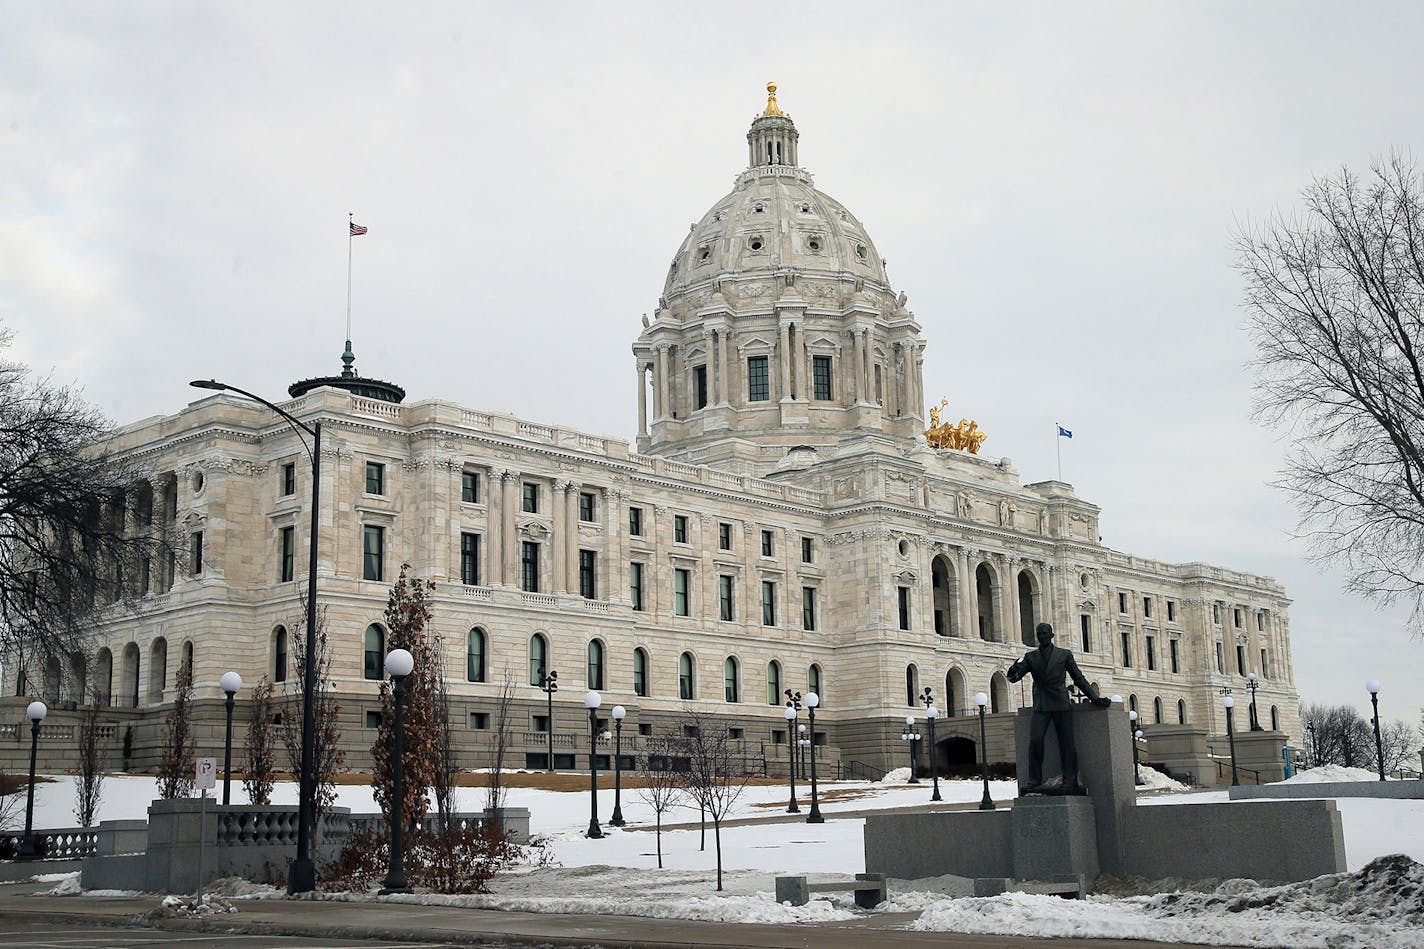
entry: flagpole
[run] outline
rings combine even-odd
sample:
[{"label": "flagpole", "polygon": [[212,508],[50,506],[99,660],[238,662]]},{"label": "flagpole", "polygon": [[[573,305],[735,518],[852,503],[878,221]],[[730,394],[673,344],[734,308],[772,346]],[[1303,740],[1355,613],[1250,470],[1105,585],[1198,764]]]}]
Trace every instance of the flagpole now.
[{"label": "flagpole", "polygon": [[354,223],[354,212],[348,212],[348,269],[347,292],[346,323],[346,330],[345,337],[348,344],[351,338],[351,289],[352,267],[352,247],[353,235],[352,230]]},{"label": "flagpole", "polygon": [[1062,439],[1061,432],[1061,425],[1055,422],[1055,441],[1057,457],[1057,480],[1062,482],[1061,457],[1061,443]]}]

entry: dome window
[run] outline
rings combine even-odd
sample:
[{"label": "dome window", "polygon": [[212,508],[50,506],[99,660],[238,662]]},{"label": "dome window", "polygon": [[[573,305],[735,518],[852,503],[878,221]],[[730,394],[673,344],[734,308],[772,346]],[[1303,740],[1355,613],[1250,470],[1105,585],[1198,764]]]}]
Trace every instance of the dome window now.
[{"label": "dome window", "polygon": [[755,252],[761,251],[763,247],[763,240],[760,236],[756,236],[751,239],[749,245],[751,250]]},{"label": "dome window", "polygon": [[699,250],[699,260],[704,262],[710,259],[710,245],[702,245]]},{"label": "dome window", "polygon": [[765,209],[765,205],[761,203],[756,203],[753,208],[753,212],[759,214],[764,213]]},{"label": "dome window", "polygon": [[800,212],[807,214],[811,213],[811,205],[808,203],[803,203],[800,207]]},{"label": "dome window", "polygon": [[819,253],[821,249],[821,243],[819,237],[814,236],[808,239],[807,246],[812,253]]},{"label": "dome window", "polygon": [[868,259],[868,251],[866,246],[862,243],[857,243],[855,250],[856,254],[859,259],[864,260]]}]

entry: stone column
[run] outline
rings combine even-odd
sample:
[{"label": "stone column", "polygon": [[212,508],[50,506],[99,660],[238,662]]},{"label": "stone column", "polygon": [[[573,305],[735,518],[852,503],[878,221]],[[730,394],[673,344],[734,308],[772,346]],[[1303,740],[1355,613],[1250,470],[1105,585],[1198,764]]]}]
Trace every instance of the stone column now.
[{"label": "stone column", "polygon": [[1023,632],[1020,625],[1020,610],[1017,579],[1017,573],[1020,561],[1016,558],[1006,558],[1005,562],[1007,592],[1003,598],[1007,609],[1007,621],[1004,626],[1005,632],[1005,641],[1009,642],[1020,643],[1024,641]]},{"label": "stone column", "polygon": [[638,430],[640,436],[648,435],[647,424],[647,392],[645,372],[645,365],[639,360],[635,367],[637,380]]},{"label": "stone column", "polygon": [[719,350],[719,393],[721,404],[728,404],[730,400],[730,379],[728,371],[728,365],[729,357],[728,352],[731,342],[727,328],[718,330]]},{"label": "stone column", "polygon": [[668,344],[660,343],[657,347],[657,367],[655,371],[656,401],[654,413],[655,419],[667,418],[670,413],[669,406],[669,363]]},{"label": "stone column", "polygon": [[503,531],[502,514],[503,510],[502,483],[504,469],[491,467],[488,472],[488,482],[486,488],[486,536],[484,555],[486,563],[482,565],[482,574],[488,586],[497,586],[503,582],[502,559]]},{"label": "stone column", "polygon": [[565,490],[566,501],[565,528],[565,575],[569,593],[579,593],[579,504],[581,489],[581,484],[577,482],[567,482]]},{"label": "stone column", "polygon": [[974,552],[962,548],[957,551],[957,564],[961,587],[960,605],[962,634],[967,638],[978,638],[977,599]]},{"label": "stone column", "polygon": [[622,525],[625,517],[624,506],[627,497],[619,488],[610,488],[603,491],[605,545],[604,568],[600,573],[604,587],[600,598],[611,602],[628,604],[628,584],[626,572]]},{"label": "stone column", "polygon": [[550,499],[549,514],[552,521],[552,534],[549,541],[551,558],[552,587],[550,592],[559,593],[568,592],[569,585],[566,570],[566,538],[569,530],[576,530],[576,526],[568,523],[566,500],[566,494],[571,482],[561,479],[554,482],[552,495]]},{"label": "stone column", "polygon": [[[152,516],[148,534],[152,537],[163,538],[165,534],[166,507],[164,493],[166,489],[162,478],[150,478],[149,482],[152,499]],[[166,557],[160,546],[158,562],[150,562],[148,594],[159,595],[167,590],[166,577],[167,568]]]},{"label": "stone column", "polygon": [[501,505],[502,527],[501,531],[503,547],[501,554],[501,584],[508,586],[519,586],[519,540],[516,527],[516,515],[520,501],[518,495],[520,478],[518,472],[507,470],[501,473],[503,499]]}]

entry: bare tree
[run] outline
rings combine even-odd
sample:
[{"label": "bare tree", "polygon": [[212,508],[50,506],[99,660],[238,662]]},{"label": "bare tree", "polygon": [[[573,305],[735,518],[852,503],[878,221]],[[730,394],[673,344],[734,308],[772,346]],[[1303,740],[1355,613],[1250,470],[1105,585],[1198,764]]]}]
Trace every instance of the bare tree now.
[{"label": "bare tree", "polygon": [[1372,729],[1369,724],[1355,707],[1345,705],[1331,706],[1313,704],[1303,707],[1301,713],[1312,765],[1334,764],[1346,767],[1371,767],[1374,762]]},{"label": "bare tree", "polygon": [[717,891],[723,890],[723,864],[720,831],[722,821],[728,816],[744,789],[750,775],[738,769],[734,754],[734,743],[729,739],[726,727],[694,711],[685,720],[682,743],[688,758],[689,769],[684,776],[686,793],[711,821],[713,826],[717,867]]},{"label": "bare tree", "polygon": [[[436,681],[444,657],[437,652],[428,628],[432,615],[430,596],[434,589],[434,582],[409,576],[410,564],[402,564],[397,581],[392,586],[385,614],[388,631],[387,649],[403,648],[411,652],[415,663],[404,684],[405,696],[403,707],[402,818],[409,827],[418,827],[428,810],[427,794],[434,782],[439,741],[436,704]],[[383,678],[380,688],[383,712],[373,748],[372,796],[389,821],[394,797],[394,693],[390,680]]]},{"label": "bare tree", "polygon": [[[0,651],[22,684],[53,657],[63,660],[82,652],[96,612],[131,603],[144,592],[149,568],[167,564],[174,549],[166,535],[154,528],[153,500],[144,472],[105,449],[112,428],[99,411],[84,402],[77,389],[32,375],[23,364],[0,357]],[[11,333],[0,327],[0,353],[10,345]]]},{"label": "bare tree", "polygon": [[1401,719],[1381,723],[1381,746],[1384,768],[1387,774],[1398,771],[1408,763],[1416,761],[1420,745],[1413,729]]},{"label": "bare tree", "polygon": [[250,803],[264,806],[270,804],[275,780],[274,720],[275,712],[272,681],[264,675],[249,697],[249,719],[245,743],[246,762],[242,782]]},{"label": "bare tree", "polygon": [[102,708],[96,700],[80,709],[77,733],[77,748],[79,767],[76,776],[76,796],[75,817],[81,827],[93,827],[102,794],[104,755],[100,732],[100,720]]},{"label": "bare tree", "polygon": [[672,736],[664,734],[649,737],[645,745],[646,755],[644,768],[641,773],[642,785],[634,792],[654,812],[657,857],[659,870],[663,868],[663,856],[661,842],[663,815],[678,807],[686,806],[687,792],[685,777],[674,769],[679,757],[686,757],[680,741]]},{"label": "bare tree", "polygon": [[[330,680],[331,650],[325,605],[319,604],[316,618],[314,717],[315,726],[312,758],[316,784],[311,831],[314,845],[322,813],[336,801],[335,778],[344,763],[345,753],[340,747],[339,704]],[[306,603],[304,595],[300,600],[301,612],[288,622],[294,662],[295,678],[287,680],[288,713],[282,716],[280,733],[292,774],[299,774],[301,769],[302,715],[302,686],[306,672]]]},{"label": "bare tree", "polygon": [[159,798],[167,800],[190,795],[195,779],[194,771],[196,742],[192,733],[191,710],[193,687],[192,670],[186,662],[179,666],[176,679],[176,693],[174,702],[165,719],[162,752],[158,777]]},{"label": "bare tree", "polygon": [[434,754],[435,758],[432,773],[432,792],[435,800],[441,833],[445,833],[453,826],[452,817],[456,809],[456,792],[460,770],[454,747],[449,692],[443,661],[444,651],[438,632],[433,634],[433,649],[437,671],[434,686],[434,723],[436,727]]},{"label": "bare tree", "polygon": [[1424,631],[1424,310],[1424,178],[1402,155],[1375,162],[1364,179],[1345,168],[1336,176],[1318,178],[1303,190],[1303,210],[1295,215],[1277,214],[1238,237],[1238,267],[1246,283],[1245,304],[1257,352],[1257,416],[1289,428],[1293,443],[1281,483],[1294,498],[1300,515],[1300,528],[1322,561],[1339,564],[1348,571],[1350,588],[1385,604],[1399,599],[1412,605],[1411,625]]},{"label": "bare tree", "polygon": [[502,672],[499,691],[496,696],[493,712],[493,750],[487,790],[485,812],[487,829],[493,837],[503,833],[502,816],[507,793],[503,780],[503,771],[511,739],[513,706],[516,687],[514,671],[506,664]]}]

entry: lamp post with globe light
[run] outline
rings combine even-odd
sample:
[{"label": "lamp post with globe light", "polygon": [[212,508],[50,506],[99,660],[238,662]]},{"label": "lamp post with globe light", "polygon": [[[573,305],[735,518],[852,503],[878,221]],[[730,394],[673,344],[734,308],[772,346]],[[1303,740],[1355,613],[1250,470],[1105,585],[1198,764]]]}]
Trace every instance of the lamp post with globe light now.
[{"label": "lamp post with globe light", "polygon": [[921,736],[915,729],[915,720],[914,715],[906,716],[904,731],[901,736],[902,740],[906,742],[909,750],[910,777],[908,783],[919,783],[916,771],[916,760],[915,747]]},{"label": "lamp post with globe light", "polygon": [[234,671],[229,671],[220,678],[220,686],[225,695],[226,718],[224,756],[223,805],[228,806],[230,802],[231,758],[232,740],[232,724],[235,695],[241,688],[242,682],[240,675]]},{"label": "lamp post with globe light", "polygon": [[[796,797],[795,783],[796,773],[796,756],[797,740],[795,727],[797,715],[797,709],[789,699],[784,711],[784,716],[787,722],[787,735],[789,766],[789,802],[786,813],[799,813],[800,809]],[[794,700],[799,704],[800,697],[798,692]],[[789,689],[786,694],[791,694]]]},{"label": "lamp post with globe light", "polygon": [[626,708],[621,705],[615,705],[611,711],[614,724],[615,803],[614,810],[609,822],[611,826],[620,827],[625,826],[625,821],[621,811],[621,731],[623,720],[626,715]]},{"label": "lamp post with globe light", "polygon": [[1136,710],[1129,710],[1130,727],[1133,737],[1133,752],[1135,784],[1139,786],[1143,784],[1141,777],[1139,762],[1139,752],[1138,741],[1142,737],[1142,733],[1137,726],[1139,716]]},{"label": "lamp post with globe light", "polygon": [[[287,890],[289,894],[313,891],[316,883],[316,866],[311,854],[316,793],[315,734],[315,706],[317,687],[317,587],[319,524],[321,437],[322,426],[320,420],[309,426],[269,401],[251,392],[214,380],[194,380],[189,386],[207,390],[231,392],[266,406],[287,422],[307,450],[311,463],[311,500],[306,620],[302,693],[302,728],[301,732],[297,848],[296,856],[289,869]],[[303,433],[312,439],[308,446]]]},{"label": "lamp post with globe light", "polygon": [[798,766],[802,780],[807,780],[807,771],[806,762],[807,748],[811,742],[806,736],[806,725],[803,723],[797,723],[797,732],[798,736],[797,740]]},{"label": "lamp post with globe light", "polygon": [[938,778],[937,749],[937,743],[935,739],[935,723],[939,713],[937,708],[933,703],[932,688],[927,686],[918,699],[926,705],[926,717],[928,728],[928,739],[930,746],[930,763],[933,787],[931,801],[942,801]]},{"label": "lamp post with globe light", "polygon": [[1378,707],[1378,694],[1381,689],[1381,684],[1379,680],[1367,680],[1366,687],[1370,694],[1373,708],[1373,726],[1376,746],[1379,781],[1386,781]]},{"label": "lamp post with globe light", "polygon": [[601,704],[601,697],[598,692],[590,690],[585,694],[584,703],[588,712],[590,732],[590,751],[589,755],[591,788],[591,818],[586,837],[596,839],[604,836],[599,825],[597,793],[597,711]]},{"label": "lamp post with globe light", "polygon": [[403,833],[404,829],[403,800],[403,710],[406,678],[413,671],[414,659],[408,650],[397,648],[390,651],[385,658],[385,671],[392,676],[393,688],[394,724],[392,732],[392,763],[393,789],[391,806],[390,849],[388,872],[380,894],[410,893],[403,867]]},{"label": "lamp post with globe light", "polygon": [[1239,785],[1236,753],[1234,741],[1233,714],[1234,698],[1231,694],[1225,694],[1222,699],[1226,714],[1226,724],[1230,750],[1232,777],[1232,786]]},{"label": "lamp post with globe light", "polygon": [[1247,674],[1247,686],[1251,696],[1249,708],[1249,731],[1260,731],[1264,730],[1260,722],[1259,715],[1257,709],[1256,694],[1260,684],[1256,673],[1252,672]]},{"label": "lamp post with globe light", "polygon": [[31,723],[31,742],[25,828],[24,836],[19,849],[19,858],[24,859],[35,859],[43,856],[45,848],[33,833],[33,817],[37,756],[37,743],[41,724],[47,714],[47,706],[41,701],[33,701],[26,707],[26,715]]},{"label": "lamp post with globe light", "polygon": [[986,709],[989,703],[989,696],[982,691],[975,694],[975,700],[979,713],[981,738],[980,743],[983,790],[979,810],[991,810],[996,809],[991,797],[989,788],[987,760],[986,719]]},{"label": "lamp post with globe light", "polygon": [[816,708],[821,704],[817,692],[807,692],[805,696],[805,703],[808,711],[810,742],[809,750],[810,758],[811,803],[806,823],[822,823],[824,819],[819,809],[816,764],[814,721]]},{"label": "lamp post with globe light", "polygon": [[557,671],[550,671],[541,666],[536,670],[540,681],[539,688],[546,693],[546,723],[548,748],[547,771],[552,774],[555,770],[554,763],[554,736],[552,710],[552,697],[558,690]]}]

